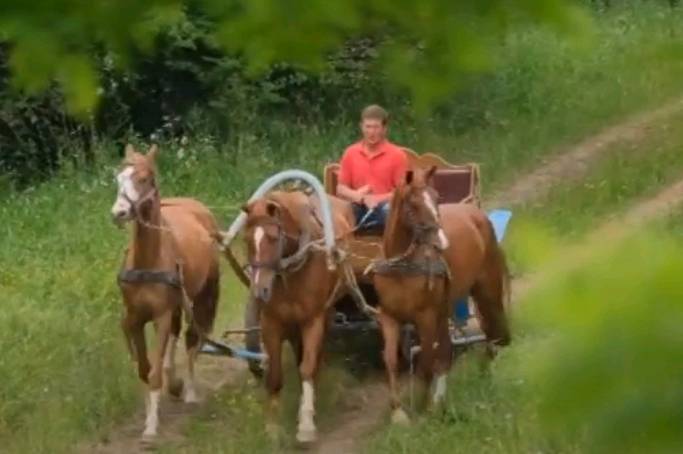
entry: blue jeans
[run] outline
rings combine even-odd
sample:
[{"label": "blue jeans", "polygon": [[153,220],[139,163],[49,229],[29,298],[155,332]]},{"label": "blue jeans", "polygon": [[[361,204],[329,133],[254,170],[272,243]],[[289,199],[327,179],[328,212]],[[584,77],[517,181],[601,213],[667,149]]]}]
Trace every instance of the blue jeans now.
[{"label": "blue jeans", "polygon": [[358,225],[362,222],[361,229],[370,228],[383,228],[385,225],[389,210],[389,202],[382,202],[376,206],[372,213],[368,215],[369,209],[364,205],[353,203],[352,206],[357,225]]},{"label": "blue jeans", "polygon": [[468,301],[468,297],[464,297],[455,301],[454,303],[453,320],[456,326],[462,326],[466,325],[470,315]]}]

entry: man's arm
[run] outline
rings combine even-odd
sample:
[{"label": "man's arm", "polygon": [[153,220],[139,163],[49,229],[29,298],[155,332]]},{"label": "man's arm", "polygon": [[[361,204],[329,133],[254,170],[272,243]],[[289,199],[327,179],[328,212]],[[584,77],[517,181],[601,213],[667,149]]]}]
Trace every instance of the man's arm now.
[{"label": "man's arm", "polygon": [[345,184],[341,183],[338,183],[337,188],[337,196],[348,201],[356,203],[362,203],[362,199],[369,193],[369,188],[367,185],[355,191]]},{"label": "man's arm", "polygon": [[336,190],[337,196],[348,201],[356,203],[363,203],[363,197],[370,193],[370,189],[367,185],[357,189],[351,189],[352,174],[351,155],[350,157],[351,149],[347,148],[340,162],[340,169],[338,177],[338,182]]},{"label": "man's arm", "polygon": [[[392,179],[395,187],[399,186],[403,183],[408,167],[408,159],[404,152],[400,149],[396,164],[392,172]],[[379,204],[390,200],[393,196],[393,191],[382,194],[373,194],[366,198],[366,206],[373,208]]]}]

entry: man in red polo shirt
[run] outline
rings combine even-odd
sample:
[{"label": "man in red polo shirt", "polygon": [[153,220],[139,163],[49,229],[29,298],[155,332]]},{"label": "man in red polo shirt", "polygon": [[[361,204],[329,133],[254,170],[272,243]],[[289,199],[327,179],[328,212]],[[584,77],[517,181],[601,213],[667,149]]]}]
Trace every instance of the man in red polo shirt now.
[{"label": "man in red polo shirt", "polygon": [[401,148],[386,139],[388,115],[383,108],[377,105],[371,105],[362,110],[360,126],[363,138],[346,149],[340,163],[337,191],[337,196],[352,202],[357,223],[362,222],[362,227],[373,227],[384,226],[389,208],[389,202],[396,187],[403,181],[408,165],[407,156]]}]

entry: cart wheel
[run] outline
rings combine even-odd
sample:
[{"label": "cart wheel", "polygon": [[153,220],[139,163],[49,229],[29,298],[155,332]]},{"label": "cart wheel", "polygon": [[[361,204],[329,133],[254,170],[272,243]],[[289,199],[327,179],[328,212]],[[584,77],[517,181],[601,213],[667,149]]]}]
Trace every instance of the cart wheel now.
[{"label": "cart wheel", "polygon": [[[245,307],[244,320],[244,324],[245,328],[249,328],[259,326],[259,308],[253,298],[248,297],[247,303]],[[254,353],[262,353],[260,331],[251,331],[246,333],[245,338],[245,347],[247,351]],[[261,362],[257,360],[247,360],[248,366],[250,371],[255,377],[260,379],[263,376],[264,372]]]}]

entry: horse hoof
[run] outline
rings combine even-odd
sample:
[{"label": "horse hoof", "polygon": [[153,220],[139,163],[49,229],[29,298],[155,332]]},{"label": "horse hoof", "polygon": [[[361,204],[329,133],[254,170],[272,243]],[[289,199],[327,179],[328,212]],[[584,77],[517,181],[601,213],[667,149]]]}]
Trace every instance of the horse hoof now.
[{"label": "horse hoof", "polygon": [[198,404],[200,401],[194,389],[187,389],[185,393],[184,398],[184,402],[187,404]]},{"label": "horse hoof", "polygon": [[304,445],[315,443],[317,440],[317,430],[314,428],[310,429],[302,429],[298,430],[296,437],[298,443]]},{"label": "horse hoof", "polygon": [[156,448],[157,440],[157,433],[145,433],[141,436],[140,443],[142,450],[152,450]]},{"label": "horse hoof", "polygon": [[410,424],[410,419],[402,408],[397,408],[392,411],[391,418],[391,423],[395,425],[402,426],[406,426]]},{"label": "horse hoof", "polygon": [[261,361],[255,361],[251,360],[253,361],[248,361],[248,365],[249,369],[255,379],[259,380],[263,377],[264,373],[264,369],[262,366]]},{"label": "horse hoof", "polygon": [[169,386],[168,391],[170,395],[174,398],[179,399],[183,396],[182,395],[184,384],[182,379],[175,379]]}]

